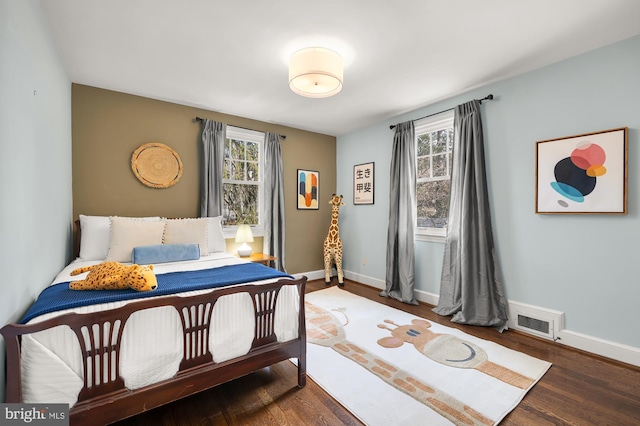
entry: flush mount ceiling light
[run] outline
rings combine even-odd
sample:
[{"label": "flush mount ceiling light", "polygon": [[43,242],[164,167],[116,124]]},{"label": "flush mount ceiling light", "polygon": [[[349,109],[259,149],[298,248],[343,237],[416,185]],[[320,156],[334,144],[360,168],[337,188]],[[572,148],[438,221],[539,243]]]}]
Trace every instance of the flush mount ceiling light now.
[{"label": "flush mount ceiling light", "polygon": [[318,47],[311,47],[299,50],[292,54],[289,64],[289,86],[292,91],[302,96],[314,98],[321,98],[333,96],[342,90],[343,80],[343,59],[339,54],[329,49]]}]

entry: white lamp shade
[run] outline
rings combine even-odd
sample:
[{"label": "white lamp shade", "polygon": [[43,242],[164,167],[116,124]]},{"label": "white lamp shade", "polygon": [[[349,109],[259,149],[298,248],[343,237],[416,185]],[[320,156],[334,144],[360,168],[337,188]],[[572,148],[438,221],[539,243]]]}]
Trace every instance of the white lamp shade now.
[{"label": "white lamp shade", "polygon": [[244,257],[250,256],[252,251],[251,247],[246,243],[254,241],[251,229],[249,225],[243,224],[238,226],[235,241],[237,243],[242,243],[237,251],[239,256]]},{"label": "white lamp shade", "polygon": [[243,243],[252,242],[254,241],[252,233],[250,226],[245,224],[242,224],[238,226],[236,235],[235,242],[239,243]]},{"label": "white lamp shade", "polygon": [[302,96],[316,98],[330,97],[338,93],[342,90],[343,82],[343,59],[339,54],[329,49],[318,47],[312,47],[299,50],[291,56],[289,66],[289,85],[292,91]]}]

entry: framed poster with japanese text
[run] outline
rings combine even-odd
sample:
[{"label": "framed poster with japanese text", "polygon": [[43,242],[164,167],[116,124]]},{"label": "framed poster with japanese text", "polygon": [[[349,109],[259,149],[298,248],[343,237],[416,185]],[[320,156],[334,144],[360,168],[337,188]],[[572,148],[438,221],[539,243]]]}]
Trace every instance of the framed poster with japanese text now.
[{"label": "framed poster with japanese text", "polygon": [[354,184],[353,190],[354,198],[354,204],[359,205],[374,204],[374,162],[360,164],[354,166],[354,178],[353,176]]}]

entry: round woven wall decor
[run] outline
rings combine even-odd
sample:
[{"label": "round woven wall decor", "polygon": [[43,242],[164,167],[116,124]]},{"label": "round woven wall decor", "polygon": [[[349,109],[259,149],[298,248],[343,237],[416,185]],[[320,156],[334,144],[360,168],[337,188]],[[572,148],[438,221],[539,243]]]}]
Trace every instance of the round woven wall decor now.
[{"label": "round woven wall decor", "polygon": [[136,149],[132,155],[131,164],[132,169],[136,177],[145,185],[154,188],[167,188],[178,182],[182,175],[183,169],[183,165],[179,155],[170,147],[161,143],[156,143],[152,142],[143,145]]}]

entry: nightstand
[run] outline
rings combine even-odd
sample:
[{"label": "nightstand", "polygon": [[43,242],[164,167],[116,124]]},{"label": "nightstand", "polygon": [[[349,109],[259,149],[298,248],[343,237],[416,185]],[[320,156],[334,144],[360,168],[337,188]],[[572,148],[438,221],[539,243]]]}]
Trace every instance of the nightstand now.
[{"label": "nightstand", "polygon": [[251,261],[251,262],[264,264],[266,266],[271,266],[271,261],[274,261],[279,259],[276,257],[261,253],[252,253],[251,255],[247,257],[243,257],[243,259],[246,259]]}]

